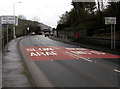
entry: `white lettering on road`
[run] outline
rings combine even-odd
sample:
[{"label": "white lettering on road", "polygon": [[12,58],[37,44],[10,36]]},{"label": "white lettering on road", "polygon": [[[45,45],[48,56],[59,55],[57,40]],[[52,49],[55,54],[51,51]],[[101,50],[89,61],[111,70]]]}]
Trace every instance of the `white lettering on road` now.
[{"label": "white lettering on road", "polygon": [[28,48],[25,50],[30,51],[37,51],[33,48]]},{"label": "white lettering on road", "polygon": [[27,48],[26,50],[30,52],[31,50],[31,52],[34,51],[34,52],[37,51],[53,51],[55,49],[49,48],[35,48],[37,49],[33,48]]},{"label": "white lettering on road", "polygon": [[41,55],[46,56],[46,53],[42,52],[36,52],[39,56],[43,56]]},{"label": "white lettering on road", "polygon": [[104,52],[94,51],[90,51],[91,53],[98,54],[104,54],[102,55],[106,54]]},{"label": "white lettering on road", "polygon": [[92,60],[88,60],[91,58],[86,58],[79,55],[73,54],[69,52],[66,52],[66,53],[75,57],[77,57],[78,60],[78,58],[81,59],[85,59],[83,60],[90,62],[94,62]]},{"label": "white lettering on road", "polygon": [[46,55],[50,56],[48,55],[55,56],[58,54],[52,51],[50,52],[46,52]]},{"label": "white lettering on road", "polygon": [[31,56],[37,56],[39,55],[33,52],[31,52]]},{"label": "white lettering on road", "polygon": [[83,50],[84,51],[88,49],[83,48],[65,48],[68,50]]},{"label": "white lettering on road", "polygon": [[51,48],[39,48],[40,51],[53,51],[53,49]]},{"label": "white lettering on road", "polygon": [[33,56],[56,56],[58,54],[52,51],[49,52],[32,52],[30,53],[32,57]]},{"label": "white lettering on road", "polygon": [[100,54],[104,55],[105,53],[97,51],[70,51],[71,53],[80,54],[95,54],[102,55]]},{"label": "white lettering on road", "polygon": [[87,51],[69,51],[76,54],[93,54]]}]

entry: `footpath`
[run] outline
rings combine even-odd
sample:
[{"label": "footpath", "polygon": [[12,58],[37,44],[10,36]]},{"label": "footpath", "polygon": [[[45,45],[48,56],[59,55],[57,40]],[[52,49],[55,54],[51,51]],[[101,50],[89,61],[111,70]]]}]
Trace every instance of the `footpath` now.
[{"label": "footpath", "polygon": [[31,87],[31,86],[28,76],[26,72],[25,65],[22,58],[21,58],[18,48],[18,41],[22,38],[19,38],[15,39],[8,43],[4,50],[3,54],[2,63],[2,68],[3,66],[2,71],[2,87]]},{"label": "footpath", "polygon": [[2,50],[0,50],[0,89],[2,88]]}]

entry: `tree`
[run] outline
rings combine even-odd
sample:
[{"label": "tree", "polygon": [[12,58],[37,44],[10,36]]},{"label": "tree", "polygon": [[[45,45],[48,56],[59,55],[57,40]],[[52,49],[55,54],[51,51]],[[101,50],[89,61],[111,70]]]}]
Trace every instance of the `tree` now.
[{"label": "tree", "polygon": [[40,32],[36,30],[40,30],[36,27],[38,27],[37,24],[39,21],[40,20],[39,17],[35,16],[32,18],[34,29],[35,32]]},{"label": "tree", "polygon": [[19,14],[18,19],[26,20],[26,17],[24,15],[20,15]]},{"label": "tree", "polygon": [[69,17],[69,14],[66,10],[65,14],[61,14],[63,15],[61,16],[59,22],[58,20],[58,24],[65,24],[67,21]]},{"label": "tree", "polygon": [[33,18],[32,16],[32,21],[36,21],[39,22],[40,18],[36,16],[34,16]]},{"label": "tree", "polygon": [[103,11],[104,17],[116,17],[116,22],[117,20],[116,24],[117,22],[116,26],[116,30],[119,30],[120,32],[120,12],[119,14],[120,6],[120,1],[118,2],[109,2],[107,8],[103,10],[105,11]]},{"label": "tree", "polygon": [[[59,19],[58,24],[61,24],[57,27],[60,28],[66,27],[64,28],[68,27],[77,26],[82,23],[86,21],[88,21],[91,17],[92,15],[94,18],[94,10],[96,7],[95,8],[95,3],[93,2],[85,2],[87,3],[83,2],[76,2],[72,4],[74,6],[73,10],[72,8],[70,12],[67,12],[67,11],[60,17],[60,21]],[[88,18],[89,16],[89,19]]]}]

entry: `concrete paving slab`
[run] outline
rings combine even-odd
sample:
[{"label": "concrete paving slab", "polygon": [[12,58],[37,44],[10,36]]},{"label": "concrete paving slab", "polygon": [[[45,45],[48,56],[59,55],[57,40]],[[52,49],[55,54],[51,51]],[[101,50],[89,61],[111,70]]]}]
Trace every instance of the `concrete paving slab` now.
[{"label": "concrete paving slab", "polygon": [[0,51],[0,88],[2,88],[2,51]]}]

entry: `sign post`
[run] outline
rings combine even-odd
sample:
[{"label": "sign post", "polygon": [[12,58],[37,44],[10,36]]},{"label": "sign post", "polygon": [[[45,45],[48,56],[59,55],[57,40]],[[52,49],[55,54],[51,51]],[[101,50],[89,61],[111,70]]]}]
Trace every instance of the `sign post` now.
[{"label": "sign post", "polygon": [[115,35],[115,27],[116,21],[116,17],[105,17],[105,23],[106,25],[110,24],[111,26],[111,49],[115,49],[116,42],[114,41],[116,40]]},{"label": "sign post", "polygon": [[8,24],[7,26],[7,44],[9,39],[8,34]]},{"label": "sign post", "polygon": [[14,16],[1,16],[1,23],[4,24],[16,24],[16,17]]},{"label": "sign post", "polygon": [[[16,26],[18,25],[18,18],[15,16],[1,16],[1,20],[2,24],[12,24]],[[15,26],[13,29],[13,34],[14,38],[16,38],[15,33]]]},{"label": "sign post", "polygon": [[[6,25],[7,33],[7,44],[9,40],[8,37],[8,28],[9,24],[18,25],[18,18],[17,18],[14,16],[1,16],[1,23],[2,25]],[[15,39],[15,30],[13,30],[13,33]],[[7,50],[8,52],[8,47]]]},{"label": "sign post", "polygon": [[116,43],[115,40],[116,36],[115,31],[115,23],[114,25],[114,50],[115,48]]}]

